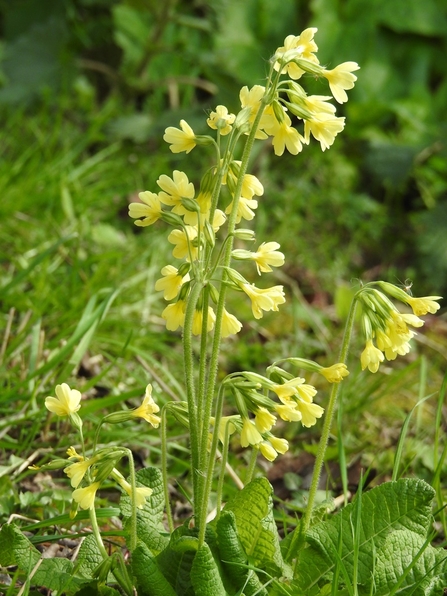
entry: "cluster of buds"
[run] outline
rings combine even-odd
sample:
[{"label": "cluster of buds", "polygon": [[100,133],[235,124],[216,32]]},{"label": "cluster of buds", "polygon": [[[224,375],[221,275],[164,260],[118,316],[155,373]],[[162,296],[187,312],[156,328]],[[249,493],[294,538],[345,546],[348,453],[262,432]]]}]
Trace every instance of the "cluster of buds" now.
[{"label": "cluster of buds", "polygon": [[[84,454],[78,454],[74,448],[70,447],[67,452],[68,459],[57,459],[41,469],[62,469],[69,478],[74,489],[72,495],[75,506],[84,509],[90,509],[94,507],[96,494],[102,483],[108,478],[113,478],[132,499],[132,487],[115,467],[121,459],[128,454],[128,450],[118,447],[109,447],[97,450],[89,457]],[[68,417],[75,428],[79,430],[82,438],[82,421],[78,413],[81,406],[81,394],[78,390],[69,388],[68,384],[64,383],[55,387],[56,397],[50,396],[46,398],[45,405],[48,410],[60,417]],[[158,415],[159,407],[152,398],[152,386],[148,385],[141,405],[135,409],[118,411],[105,416],[100,424],[108,423],[115,424],[131,420],[142,418],[156,428],[161,421]],[[134,498],[137,507],[142,508],[146,498],[152,494],[152,490],[148,487],[136,487]]]},{"label": "cluster of buds", "polygon": [[[224,443],[228,437],[236,431],[240,433],[241,447],[251,446],[259,450],[267,460],[273,461],[279,453],[284,454],[288,449],[288,442],[284,439],[275,436],[272,430],[279,418],[287,422],[299,422],[306,427],[312,427],[323,414],[324,409],[313,401],[317,391],[315,387],[306,383],[304,378],[295,376],[274,364],[267,369],[268,377],[247,371],[230,374],[222,384],[231,391],[239,414],[221,418],[219,426],[219,439]],[[349,373],[345,365],[338,363],[330,367],[324,367],[312,361],[298,358],[289,358],[284,360],[306,370],[321,374],[330,383],[340,383]],[[269,394],[274,394],[273,399]]]},{"label": "cluster of buds", "polygon": [[[410,341],[417,333],[411,328],[420,328],[425,322],[419,317],[428,313],[434,314],[441,307],[437,301],[442,297],[434,296],[417,298],[412,296],[401,288],[388,282],[378,281],[364,286],[358,293],[358,299],[362,309],[362,324],[366,342],[366,346],[361,355],[361,365],[363,370],[367,368],[374,373],[378,371],[380,363],[386,360],[393,360],[399,355],[406,355],[410,350]],[[388,296],[410,306],[414,313],[401,313],[391,301]]]},{"label": "cluster of buds", "polygon": [[[233,223],[222,243],[234,238],[254,240],[254,235],[248,230],[235,228],[234,223],[253,220],[259,199],[264,193],[263,185],[255,176],[241,171],[241,162],[234,158],[234,148],[239,138],[249,133],[256,124],[255,139],[271,138],[275,155],[282,155],[285,149],[296,156],[309,141],[311,135],[319,142],[323,151],[331,146],[336,136],[344,127],[344,118],[335,116],[336,107],[329,101],[333,96],[308,95],[297,82],[305,72],[326,80],[336,101],[340,103],[347,101],[346,91],[353,87],[357,76],[351,73],[359,68],[355,62],[346,62],[329,71],[320,65],[316,53],[318,49],[314,39],[317,28],[308,28],[298,36],[289,35],[271,58],[271,71],[266,86],[243,87],[240,92],[241,109],[237,115],[230,113],[224,105],[218,105],[209,115],[206,121],[209,128],[216,132],[217,140],[208,135],[197,135],[186,121],[180,120],[180,128],[168,127],[163,137],[173,153],[190,152],[197,146],[213,146],[216,152],[216,163],[203,175],[198,192],[184,171],[175,170],[171,177],[162,174],[157,181],[159,192],[144,191],[139,194],[140,202],[130,203],[129,214],[138,226],[149,226],[160,220],[174,227],[167,240],[174,245],[173,257],[183,261],[179,266],[167,265],[161,271],[163,277],[156,282],[155,289],[163,292],[165,300],[172,301],[162,312],[168,330],[174,331],[184,326],[186,307],[192,284],[197,281],[207,288],[207,297],[201,296],[198,301],[192,328],[194,334],[200,334],[205,327],[209,333],[214,328],[216,316],[208,298],[215,303],[219,300],[219,282],[228,282],[235,290],[244,292],[251,300],[254,318],[260,319],[265,311],[276,310],[285,300],[282,286],[259,289],[239,275],[228,270],[228,263],[222,268],[223,251],[217,251],[217,257],[212,258],[216,235],[229,217]],[[256,250],[234,249],[231,254],[234,259],[254,261],[258,274],[272,271],[272,267],[283,266],[284,257],[277,242],[261,243]],[[238,334],[243,324],[225,309],[220,332],[223,337]],[[292,118],[302,125],[301,132],[292,125]]]}]

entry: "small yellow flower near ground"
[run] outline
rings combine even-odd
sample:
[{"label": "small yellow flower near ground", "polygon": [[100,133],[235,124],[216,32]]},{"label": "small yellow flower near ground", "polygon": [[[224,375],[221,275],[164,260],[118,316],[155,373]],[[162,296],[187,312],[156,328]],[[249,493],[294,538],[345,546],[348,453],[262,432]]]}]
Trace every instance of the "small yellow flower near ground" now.
[{"label": "small yellow flower near ground", "polygon": [[345,117],[334,117],[325,113],[321,113],[313,119],[304,121],[304,138],[306,143],[309,143],[311,133],[316,140],[320,142],[321,149],[324,151],[330,147],[333,143],[337,134],[343,130],[345,121]]},{"label": "small yellow flower near ground", "polygon": [[88,469],[94,462],[93,460],[86,460],[73,463],[65,468],[64,472],[71,480],[71,486],[76,489],[81,482],[85,475]]},{"label": "small yellow flower near ground", "polygon": [[328,81],[333,96],[338,103],[343,103],[349,100],[345,90],[353,89],[356,79],[357,81],[357,76],[352,74],[352,72],[357,70],[361,67],[355,62],[349,61],[350,62],[345,62],[330,70],[323,69],[322,74]]},{"label": "small yellow flower near ground", "polygon": [[232,125],[234,122],[236,117],[234,114],[228,113],[228,109],[222,105],[217,105],[216,110],[211,112],[209,118],[207,119],[207,123],[209,127],[215,130],[219,130],[221,135],[224,136],[230,133],[232,129]]},{"label": "small yellow flower near ground", "polygon": [[233,335],[237,334],[242,328],[242,324],[234,315],[230,313],[224,308],[223,312],[221,333],[223,338]]},{"label": "small yellow flower near ground", "polygon": [[185,120],[181,120],[180,125],[181,129],[170,127],[166,128],[163,138],[170,146],[171,152],[176,153],[185,152],[188,154],[196,145],[196,138],[193,129],[189,126]]},{"label": "small yellow flower near ground", "polygon": [[189,274],[183,277],[178,274],[178,269],[172,265],[164,266],[161,271],[163,277],[156,281],[155,286],[155,291],[164,291],[164,300],[172,300],[177,296],[183,283],[189,280]]},{"label": "small yellow flower near ground", "polygon": [[82,509],[88,510],[93,508],[97,490],[99,489],[101,482],[95,482],[90,485],[86,487],[77,489],[73,491],[72,496],[75,502],[77,502]]},{"label": "small yellow flower near ground", "polygon": [[260,289],[254,286],[254,284],[240,284],[241,289],[244,291],[251,300],[253,316],[257,319],[263,318],[263,311],[278,311],[278,306],[286,301],[285,300],[283,286],[276,286],[264,289]]},{"label": "small yellow flower near ground", "polygon": [[329,367],[322,367],[318,372],[325,377],[326,380],[331,383],[337,383],[341,382],[344,378],[348,376],[349,374],[346,364],[342,363],[337,363]]},{"label": "small yellow flower near ground", "polygon": [[159,412],[160,408],[155,402],[152,397],[152,385],[148,384],[145,392],[145,396],[141,405],[135,409],[130,412],[134,418],[142,418],[155,427],[153,428],[158,428],[160,421],[160,417],[155,415],[156,412]]},{"label": "small yellow flower near ground", "polygon": [[256,427],[254,421],[244,417],[243,422],[243,426],[241,432],[241,447],[247,447],[251,445],[255,446],[262,442],[263,439],[262,436]]},{"label": "small yellow flower near ground", "polygon": [[276,422],[276,418],[267,408],[263,407],[259,407],[255,414],[255,422],[256,428],[260,431],[258,432],[264,433],[271,430]]},{"label": "small yellow flower near ground", "polygon": [[361,355],[361,366],[363,371],[367,368],[373,373],[377,372],[379,367],[380,363],[384,361],[384,357],[383,353],[379,349],[375,347],[371,339],[366,341],[366,346],[364,350]]},{"label": "small yellow flower near ground", "polygon": [[183,327],[185,318],[186,300],[178,300],[176,303],[168,305],[163,311],[161,317],[166,320],[166,328],[171,331],[176,331],[179,327]]},{"label": "small yellow flower near ground", "polygon": [[422,316],[428,313],[434,314],[439,310],[440,306],[436,301],[443,298],[439,296],[417,297],[412,297],[406,294],[405,300],[409,305],[412,309],[414,314],[417,316]]},{"label": "small yellow flower near ground", "polygon": [[141,227],[145,227],[153,224],[159,219],[162,213],[162,207],[158,195],[149,191],[145,191],[138,194],[142,203],[130,203],[129,208],[129,216],[132,218],[144,218],[135,220],[134,224]]},{"label": "small yellow flower near ground", "polygon": [[48,396],[45,400],[45,407],[50,411],[61,417],[68,416],[76,412],[80,409],[81,394],[78,390],[72,389],[65,383],[56,386],[55,391],[57,397]]}]

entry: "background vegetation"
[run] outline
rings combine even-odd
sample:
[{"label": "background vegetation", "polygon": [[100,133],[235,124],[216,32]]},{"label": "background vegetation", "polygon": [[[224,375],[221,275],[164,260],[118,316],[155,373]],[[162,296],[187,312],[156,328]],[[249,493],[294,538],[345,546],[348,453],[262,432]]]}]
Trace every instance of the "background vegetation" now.
[{"label": "background vegetation", "polygon": [[[159,401],[182,398],[182,365],[177,336],[166,332],[160,315],[164,303],[152,287],[170,254],[161,226],[139,233],[127,215],[127,204],[140,190],[153,190],[160,174],[185,167],[190,178],[203,167],[204,151],[196,149],[184,167],[184,157],[172,155],[161,140],[164,128],[185,118],[197,133],[204,132],[205,112],[222,103],[235,112],[241,85],[263,84],[265,61],[286,36],[316,25],[320,60],[329,66],[350,59],[360,64],[358,83],[340,112],[348,118],[345,131],[324,155],[315,143],[298,156],[275,157],[268,148],[259,149],[251,168],[267,189],[259,207],[256,228],[258,240],[278,240],[286,257],[286,266],[277,279],[287,287],[288,303],[279,315],[245,326],[242,336],[224,349],[224,371],[261,367],[285,355],[307,356],[328,364],[335,362],[347,304],[355,283],[380,278],[396,283],[411,278],[415,295],[444,294],[447,290],[447,61],[447,9],[443,0],[300,0],[178,0],[2,0],[0,94],[1,139],[0,200],[0,342],[0,516],[3,521],[16,514],[46,520],[67,509],[70,495],[67,479],[31,474],[27,466],[64,451],[70,443],[67,427],[48,418],[42,402],[58,382],[68,382],[91,398],[84,403],[94,420],[118,404],[132,406],[151,381]],[[442,430],[443,403],[436,400],[447,358],[445,317],[430,318],[411,355],[372,375],[360,372],[358,358],[363,338],[356,339],[341,412],[323,484],[336,496],[344,488],[355,489],[362,467],[376,483],[390,477],[397,439],[404,420],[418,399],[435,393],[411,418],[401,472],[432,480],[439,453],[433,430],[437,411],[437,437]],[[292,452],[268,469],[278,494],[300,509],[316,435],[296,425],[287,438],[293,441]],[[129,424],[102,434],[103,443],[122,441],[139,453],[141,465],[159,462],[159,436]],[[184,477],[187,445],[181,427],[171,427],[171,468],[179,501],[189,481]],[[235,448],[234,467],[238,470],[243,457]],[[317,80],[314,92],[326,92]],[[104,494],[105,504],[117,497]]]}]

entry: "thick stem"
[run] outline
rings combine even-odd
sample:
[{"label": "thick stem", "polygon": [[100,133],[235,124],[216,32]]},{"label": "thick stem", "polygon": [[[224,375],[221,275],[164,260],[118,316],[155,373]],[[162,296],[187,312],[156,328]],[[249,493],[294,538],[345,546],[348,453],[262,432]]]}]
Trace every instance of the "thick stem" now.
[{"label": "thick stem", "polygon": [[168,480],[167,463],[167,451],[168,447],[167,436],[167,408],[164,406],[161,413],[161,463],[164,495],[166,514],[167,514],[168,526],[171,534],[174,530],[174,526],[170,501]]}]

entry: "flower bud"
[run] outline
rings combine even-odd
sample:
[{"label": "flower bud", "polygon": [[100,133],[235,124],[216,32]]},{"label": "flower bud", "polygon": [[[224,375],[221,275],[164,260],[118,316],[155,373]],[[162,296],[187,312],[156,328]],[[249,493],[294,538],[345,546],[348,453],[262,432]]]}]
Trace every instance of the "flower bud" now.
[{"label": "flower bud", "polygon": [[234,232],[234,237],[241,240],[248,241],[254,241],[255,239],[255,234],[253,230],[247,229],[239,228],[241,229],[236,229]]},{"label": "flower bud", "polygon": [[183,208],[184,206],[187,211],[199,213],[200,211],[200,207],[196,201],[192,199],[186,198],[182,198],[181,200]]},{"label": "flower bud", "polygon": [[160,218],[167,223],[173,226],[176,226],[183,227],[183,222],[182,218],[178,215],[167,211],[163,211],[161,214]]},{"label": "flower bud", "polygon": [[205,239],[208,245],[213,248],[215,245],[215,233],[213,229],[213,228],[208,220],[205,220],[204,225],[203,231],[204,233]]}]

